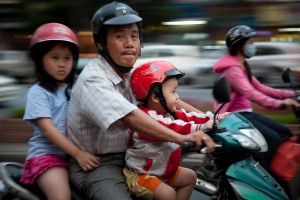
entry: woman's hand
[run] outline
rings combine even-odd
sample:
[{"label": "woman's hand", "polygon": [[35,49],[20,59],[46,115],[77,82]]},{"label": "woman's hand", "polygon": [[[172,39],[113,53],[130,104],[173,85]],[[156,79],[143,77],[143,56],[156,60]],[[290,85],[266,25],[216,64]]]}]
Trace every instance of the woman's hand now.
[{"label": "woman's hand", "polygon": [[283,101],[282,99],[282,104],[285,106],[289,107],[290,106],[300,107],[300,105],[296,100],[292,99],[284,99]]},{"label": "woman's hand", "polygon": [[96,168],[100,166],[100,158],[88,152],[80,150],[76,157],[75,158],[79,164],[81,168],[85,171],[89,171]]}]

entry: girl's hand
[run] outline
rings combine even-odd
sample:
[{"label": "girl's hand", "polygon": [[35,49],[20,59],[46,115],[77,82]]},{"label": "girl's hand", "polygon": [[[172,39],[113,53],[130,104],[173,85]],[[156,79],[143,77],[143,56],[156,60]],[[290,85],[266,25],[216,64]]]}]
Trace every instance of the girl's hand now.
[{"label": "girl's hand", "polygon": [[81,167],[84,171],[89,171],[96,168],[100,166],[100,158],[94,155],[89,153],[90,152],[82,151],[80,150],[76,157],[75,158]]}]

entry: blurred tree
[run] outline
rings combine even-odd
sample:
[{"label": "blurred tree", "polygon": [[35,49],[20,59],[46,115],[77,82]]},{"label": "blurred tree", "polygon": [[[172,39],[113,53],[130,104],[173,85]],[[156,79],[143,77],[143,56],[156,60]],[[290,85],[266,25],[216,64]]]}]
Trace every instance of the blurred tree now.
[{"label": "blurred tree", "polygon": [[24,16],[23,20],[27,23],[26,32],[31,33],[39,26],[45,23],[52,22],[58,22],[70,26],[70,22],[69,18],[70,12],[69,5],[68,1],[54,0],[50,1],[34,0],[23,0],[22,3],[24,5],[24,9],[23,10]]},{"label": "blurred tree", "polygon": [[[65,1],[57,0],[48,1],[42,0],[22,0],[22,5],[25,9],[22,10],[23,14],[23,19],[27,24],[26,30],[31,33],[35,28],[44,23],[49,22],[56,22],[63,23],[67,25],[76,30],[90,30],[90,21],[92,17],[96,10],[107,3],[113,2],[110,0],[89,0],[85,1],[79,0],[63,0]],[[135,10],[136,10],[143,19],[143,24],[148,27],[158,26],[163,21],[169,20],[173,18],[179,11],[169,6],[169,1],[167,0],[154,1],[144,0],[139,1],[127,0],[122,1],[123,2],[131,6]]]}]

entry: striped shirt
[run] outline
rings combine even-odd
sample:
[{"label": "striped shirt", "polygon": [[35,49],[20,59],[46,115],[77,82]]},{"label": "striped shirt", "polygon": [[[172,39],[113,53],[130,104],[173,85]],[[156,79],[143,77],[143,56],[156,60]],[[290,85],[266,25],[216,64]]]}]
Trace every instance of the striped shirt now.
[{"label": "striped shirt", "polygon": [[[132,147],[127,150],[125,159],[127,168],[129,168],[129,170],[139,174],[149,174],[154,175],[163,179],[168,179],[174,175],[177,170],[180,163],[181,152],[181,148],[178,144],[155,139],[134,131],[132,130],[133,138]],[[190,112],[186,112],[184,109],[178,110],[175,113],[178,118],[176,121],[170,114],[161,114],[154,110],[142,106],[139,108],[161,124],[181,134],[185,135],[195,131],[199,130],[202,124],[213,118],[213,114],[209,111],[205,113]]]},{"label": "striped shirt", "polygon": [[100,56],[99,57],[89,62],[84,68],[73,87],[71,97],[68,115],[68,133],[71,140],[82,149],[94,154],[100,154],[124,152],[127,148],[130,135],[128,128],[119,120],[137,108],[134,97],[131,91],[129,83],[129,75],[126,75],[125,80],[122,80],[104,58]]}]

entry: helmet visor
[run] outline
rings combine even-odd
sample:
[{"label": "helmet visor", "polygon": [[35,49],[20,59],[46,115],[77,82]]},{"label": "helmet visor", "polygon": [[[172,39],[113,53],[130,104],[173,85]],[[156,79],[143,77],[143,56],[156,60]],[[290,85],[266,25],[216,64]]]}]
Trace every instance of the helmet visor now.
[{"label": "helmet visor", "polygon": [[107,16],[104,20],[104,25],[122,25],[136,23],[142,21],[142,18],[137,15],[139,14],[135,13],[126,14],[122,13],[114,13],[114,14]]},{"label": "helmet visor", "polygon": [[177,69],[175,68],[164,72],[165,76],[166,74],[166,79],[173,77],[176,77],[178,79],[182,78],[185,74],[186,73],[183,73]]}]

